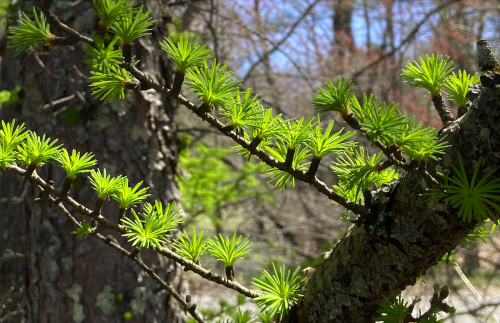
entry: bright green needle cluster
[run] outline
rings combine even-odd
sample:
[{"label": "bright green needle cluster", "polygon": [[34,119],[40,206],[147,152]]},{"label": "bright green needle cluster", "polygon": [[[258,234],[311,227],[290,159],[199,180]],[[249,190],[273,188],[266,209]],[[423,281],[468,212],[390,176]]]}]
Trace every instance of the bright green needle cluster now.
[{"label": "bright green needle cluster", "polygon": [[89,69],[94,69],[99,72],[106,73],[110,73],[110,67],[117,69],[119,64],[122,62],[123,58],[121,50],[117,49],[114,49],[117,42],[120,38],[116,37],[106,46],[103,40],[100,36],[94,36],[93,38],[95,45],[95,47],[89,45],[85,48],[85,52],[92,57],[83,61],[85,63],[86,63]]},{"label": "bright green needle cluster", "polygon": [[124,18],[131,16],[133,12],[133,6],[134,2],[129,0],[93,0],[94,7],[100,19],[100,23],[105,29],[109,29],[115,21]]},{"label": "bright green needle cluster", "polygon": [[243,311],[238,307],[237,309],[229,311],[227,313],[232,322],[237,323],[248,323],[253,322],[254,316],[252,311],[251,310],[247,310]]},{"label": "bright green needle cluster", "polygon": [[459,208],[458,216],[469,222],[474,218],[478,222],[492,218],[495,218],[495,214],[492,209],[498,214],[500,210],[500,178],[489,180],[495,170],[489,172],[482,178],[478,182],[478,174],[484,159],[481,157],[477,163],[470,181],[467,175],[461,154],[459,158],[460,169],[454,166],[453,170],[455,174],[451,176],[439,173],[443,178],[443,182],[440,189],[435,188],[431,189],[424,195],[428,195],[434,198],[443,198],[452,204],[454,208]]},{"label": "bright green needle cluster", "polygon": [[160,43],[161,48],[172,58],[177,65],[178,72],[185,73],[187,69],[191,68],[191,67],[203,65],[207,59],[212,58],[209,54],[210,50],[206,48],[206,44],[201,46],[196,43],[193,45],[189,44],[188,39],[181,37],[176,47],[171,38],[167,37],[164,41]]},{"label": "bright green needle cluster", "polygon": [[247,89],[242,100],[241,93],[239,93],[233,98],[228,99],[221,109],[221,113],[227,124],[232,126],[233,129],[248,129],[259,123],[262,116],[262,109],[258,99],[258,95],[251,96],[252,88]]},{"label": "bright green needle cluster", "polygon": [[80,158],[80,153],[73,150],[71,156],[69,155],[67,149],[63,148],[59,157],[58,156],[58,160],[62,167],[66,172],[66,177],[70,179],[74,179],[78,173],[90,172],[90,170],[98,161],[91,159],[95,157],[90,153],[85,153]]},{"label": "bright green needle cluster", "polygon": [[18,27],[9,27],[11,35],[7,37],[11,40],[9,47],[15,49],[17,55],[25,50],[30,55],[37,45],[42,44],[49,44],[51,40],[54,36],[50,33],[50,27],[46,20],[46,18],[43,13],[40,13],[40,19],[38,16],[34,8],[33,9],[34,22],[22,11],[22,17]]},{"label": "bright green needle cluster", "polygon": [[16,153],[15,151],[19,144],[25,140],[29,133],[30,132],[25,132],[24,124],[15,127],[15,119],[10,123],[5,123],[2,119],[2,128],[0,131],[0,165],[2,170],[6,170],[6,168],[11,166],[16,160]]},{"label": "bright green needle cluster", "polygon": [[466,73],[466,71],[459,70],[458,76],[454,73],[448,78],[448,82],[444,85],[448,91],[446,93],[448,101],[449,100],[455,101],[458,106],[461,107],[466,105],[468,101],[466,96],[469,91],[469,84],[477,84],[479,81],[479,77],[477,73],[472,76]]},{"label": "bright green needle cluster", "polygon": [[111,28],[117,36],[121,38],[124,44],[131,45],[137,38],[149,35],[151,30],[150,27],[156,22],[149,17],[151,10],[143,13],[143,5],[135,11],[135,15],[136,16],[132,17],[128,14],[123,16],[118,19],[113,23]]},{"label": "bright green needle cluster", "polygon": [[420,65],[416,62],[412,63],[408,61],[407,66],[407,70],[403,70],[402,76],[405,82],[414,87],[424,88],[430,92],[433,97],[441,94],[441,89],[445,86],[450,75],[453,69],[453,62],[449,61],[449,57],[440,58],[439,52],[430,56],[426,55],[426,60],[420,57]]},{"label": "bright green needle cluster", "polygon": [[287,273],[284,263],[278,272],[273,262],[273,274],[271,274],[264,269],[263,271],[264,277],[264,281],[256,278],[252,279],[253,284],[262,290],[263,295],[254,299],[257,303],[261,311],[265,311],[269,312],[271,317],[275,317],[278,316],[281,321],[284,315],[288,314],[291,308],[291,304],[299,302],[304,296],[300,293],[300,266],[292,273],[289,269]]},{"label": "bright green needle cluster", "polygon": [[207,251],[208,233],[201,231],[197,236],[195,227],[193,225],[192,229],[193,233],[191,239],[188,235],[184,229],[183,235],[179,235],[179,240],[174,242],[172,245],[176,253],[189,260],[190,260],[199,265],[201,256]]},{"label": "bright green needle cluster", "polygon": [[129,83],[135,79],[130,72],[123,68],[119,68],[114,66],[110,66],[110,70],[106,73],[95,71],[90,72],[94,75],[89,78],[93,81],[90,85],[92,89],[92,95],[104,101],[104,103],[111,103],[118,99],[123,99],[125,96],[124,92],[125,86]]},{"label": "bright green needle cluster", "polygon": [[238,90],[238,86],[242,81],[235,81],[232,77],[232,72],[223,73],[227,69],[227,64],[223,65],[222,67],[214,60],[211,68],[209,68],[205,60],[200,70],[196,65],[191,69],[187,70],[186,77],[192,80],[191,82],[185,82],[192,87],[190,91],[194,93],[209,107],[215,107],[217,110],[221,105],[225,105],[235,94]]},{"label": "bright green needle cluster", "polygon": [[149,248],[150,246],[157,249],[162,249],[167,242],[167,237],[169,237],[169,232],[176,231],[178,225],[182,222],[182,218],[180,215],[180,209],[176,208],[175,201],[167,205],[165,210],[164,210],[161,202],[156,201],[154,206],[148,203],[147,202],[144,208],[144,212],[140,213],[141,219],[133,209],[132,210],[133,220],[126,217],[122,219],[123,225],[129,232],[122,235],[128,237],[129,241],[134,245],[138,244],[142,248]]},{"label": "bright green needle cluster", "polygon": [[385,102],[378,104],[373,100],[368,100],[368,104],[364,106],[364,118],[360,119],[361,130],[365,132],[369,138],[371,144],[374,146],[377,140],[382,140],[385,142],[390,142],[394,137],[398,137],[404,130],[406,123],[406,118],[400,112],[397,104],[392,103],[387,106]]},{"label": "bright green needle cluster", "polygon": [[245,255],[251,251],[250,247],[254,244],[249,240],[249,235],[244,236],[244,237],[240,235],[236,240],[236,231],[235,231],[231,240],[227,236],[225,240],[221,234],[213,240],[210,237],[208,240],[208,252],[216,259],[220,261],[224,262],[226,267],[233,267],[234,263],[238,260],[244,258]]},{"label": "bright green needle cluster", "polygon": [[59,156],[61,152],[59,148],[63,145],[56,146],[57,139],[50,141],[50,138],[46,138],[45,133],[41,138],[33,132],[29,132],[26,138],[26,142],[22,142],[20,146],[18,146],[18,155],[22,165],[24,166],[33,165],[38,167],[49,161],[56,160]]},{"label": "bright green needle cluster", "polygon": [[282,123],[283,129],[284,142],[286,143],[288,149],[296,149],[303,145],[309,145],[312,139],[312,128],[316,126],[318,123],[312,124],[313,116],[310,116],[304,123],[304,116],[299,120],[297,120],[285,123]]},{"label": "bright green needle cluster", "polygon": [[77,237],[82,237],[83,235],[86,239],[88,235],[89,234],[91,233],[91,228],[89,223],[85,220],[84,220],[80,223],[82,227],[78,227],[75,231]]},{"label": "bright green needle cluster", "polygon": [[349,191],[356,187],[356,196],[361,191],[369,190],[373,184],[377,182],[380,169],[379,168],[384,156],[382,152],[370,156],[368,151],[363,148],[360,145],[359,147],[348,150],[344,155],[339,157],[332,167],[334,171],[339,177],[340,181],[344,186],[344,192]]},{"label": "bright green needle cluster", "polygon": [[327,89],[320,88],[318,93],[313,94],[312,105],[320,112],[325,113],[323,112],[335,111],[339,113],[343,116],[347,116],[352,113],[349,108],[349,105],[353,95],[352,89],[353,85],[352,81],[344,79],[345,77],[339,78],[336,79],[336,84],[335,86],[331,80],[325,83]]},{"label": "bright green needle cluster", "polygon": [[141,203],[142,201],[150,195],[145,193],[148,189],[147,187],[139,189],[142,184],[142,181],[137,184],[133,188],[128,186],[128,180],[125,176],[117,190],[109,195],[114,199],[120,204],[120,208],[127,209],[134,205]]},{"label": "bright green needle cluster", "polygon": [[311,140],[310,146],[315,158],[322,158],[328,154],[339,154],[344,152],[355,145],[355,142],[347,142],[347,140],[355,134],[354,130],[343,133],[344,128],[337,132],[331,135],[330,134],[332,131],[334,124],[333,120],[322,134],[319,115],[317,124],[314,130],[314,134]]},{"label": "bright green needle cluster", "polygon": [[100,170],[91,170],[90,173],[89,179],[93,189],[97,191],[99,199],[103,200],[110,195],[115,194],[122,186],[125,179],[123,176],[112,177],[108,174],[104,168],[102,174]]},{"label": "bright green needle cluster", "polygon": [[255,123],[249,126],[252,131],[252,136],[255,138],[259,138],[263,140],[272,139],[285,140],[284,129],[282,125],[285,121],[283,119],[281,114],[279,114],[275,117],[273,117],[273,109],[266,109],[260,108],[257,110]]}]

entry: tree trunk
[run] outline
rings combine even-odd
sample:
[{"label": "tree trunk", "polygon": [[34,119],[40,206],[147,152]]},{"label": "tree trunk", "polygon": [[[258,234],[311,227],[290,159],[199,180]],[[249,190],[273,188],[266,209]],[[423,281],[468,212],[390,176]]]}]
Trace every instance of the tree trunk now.
[{"label": "tree trunk", "polygon": [[[389,296],[391,291],[398,293],[416,282],[417,277],[425,274],[427,269],[437,263],[448,252],[452,251],[459,242],[477,224],[462,221],[458,216],[458,210],[441,201],[429,201],[419,195],[423,193],[426,187],[424,180],[414,173],[403,175],[387,194],[379,191],[377,194],[386,194],[389,202],[377,205],[377,213],[367,225],[358,226],[353,225],[335,247],[329,257],[319,267],[306,286],[304,301],[297,307],[296,322],[371,322],[379,305],[383,300],[382,295]],[[481,76],[482,86],[475,86],[469,95],[473,100],[474,106],[469,113],[442,131],[441,137],[446,135],[447,141],[453,146],[448,149],[440,162],[428,162],[426,169],[435,176],[437,168],[451,169],[453,165],[459,168],[458,153],[462,155],[470,180],[474,167],[481,156],[485,159],[479,174],[480,178],[493,169],[500,169],[500,109],[500,97],[496,88],[500,82],[500,72],[488,72],[489,77]],[[498,172],[492,176],[498,176]],[[377,201],[387,200],[383,198]]]},{"label": "tree trunk", "polygon": [[[157,286],[136,264],[94,238],[75,238],[69,235],[75,228],[49,204],[37,204],[32,201],[41,194],[21,179],[7,172],[0,174],[1,185],[0,250],[0,297],[7,296],[12,300],[5,312],[20,309],[11,322],[20,321],[23,316],[29,322],[122,322],[125,312],[133,313],[130,322],[184,322],[184,312],[178,308],[178,303],[163,292],[156,294],[151,292]],[[15,119],[29,129],[59,140],[67,149],[95,153],[99,168],[105,168],[114,175],[120,174],[128,176],[131,186],[143,180],[153,198],[166,203],[178,199],[178,189],[174,179],[178,153],[178,141],[173,117],[177,104],[156,93],[128,92],[125,99],[111,105],[103,105],[91,98],[88,79],[89,73],[82,61],[87,56],[82,50],[84,43],[71,47],[43,49],[38,62],[35,53],[28,57],[24,54],[14,57],[13,50],[7,50],[2,60],[0,81],[2,89],[12,89],[17,85],[21,85],[22,106],[1,108],[1,119],[7,121]],[[138,3],[152,10],[152,16],[156,21],[152,34],[135,42],[134,53],[140,61],[139,68],[160,84],[171,84],[174,69],[157,43],[167,35],[165,11],[167,0],[145,0]],[[98,21],[91,1],[54,1],[51,10],[65,23],[86,35],[95,34]],[[178,290],[183,288],[182,272],[179,266],[169,262],[153,253],[143,252],[141,257],[162,276],[172,270],[173,283]],[[70,194],[89,208],[93,208],[97,195],[91,190],[88,180],[83,175],[83,183],[73,188]],[[53,179],[59,188],[64,178],[63,171],[56,164],[48,164],[37,170],[44,179]],[[117,222],[118,208],[116,202],[105,202],[102,214]],[[49,105],[55,100],[67,97],[77,94],[74,98],[62,104]],[[106,230],[102,234],[113,234],[129,251],[131,246],[113,232]],[[123,302],[115,301],[116,294],[123,294]],[[62,34],[51,26],[51,31],[60,36],[68,36]],[[32,2],[23,9],[32,9]]]}]

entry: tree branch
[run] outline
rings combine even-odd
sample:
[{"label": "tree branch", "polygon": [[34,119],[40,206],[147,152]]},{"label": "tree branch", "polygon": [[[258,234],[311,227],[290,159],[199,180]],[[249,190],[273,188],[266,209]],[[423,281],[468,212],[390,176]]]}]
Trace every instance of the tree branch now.
[{"label": "tree branch", "polygon": [[[61,196],[60,192],[55,189],[41,178],[34,172],[28,177],[28,172],[25,170],[13,164],[9,169],[27,179],[29,183],[36,187],[43,192],[47,192],[52,201],[50,194],[52,194],[69,204],[81,214],[91,217],[111,229],[123,234],[128,232],[123,226],[115,223],[107,219],[101,215],[95,216],[91,210],[80,204],[68,196]],[[163,248],[159,253],[173,260],[181,265],[185,266],[186,269],[190,270],[204,278],[231,289],[235,290],[240,293],[249,297],[254,298],[261,295],[248,289],[235,281],[230,281],[176,254],[167,248]],[[56,201],[55,197],[53,201]]]}]

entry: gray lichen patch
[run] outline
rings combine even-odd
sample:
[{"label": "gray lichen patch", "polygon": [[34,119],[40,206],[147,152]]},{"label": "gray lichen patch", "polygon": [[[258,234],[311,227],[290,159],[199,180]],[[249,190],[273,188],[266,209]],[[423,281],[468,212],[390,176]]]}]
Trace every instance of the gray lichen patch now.
[{"label": "gray lichen patch", "polygon": [[66,289],[66,294],[74,301],[72,314],[72,318],[74,322],[80,323],[84,321],[85,317],[83,310],[83,305],[79,303],[80,301],[80,296],[83,290],[81,285],[77,284],[73,284],[73,286],[67,290]]},{"label": "gray lichen patch", "polygon": [[115,295],[111,286],[109,285],[105,285],[102,291],[97,295],[95,305],[100,308],[101,312],[106,316],[111,316],[116,310]]},{"label": "gray lichen patch", "polygon": [[147,301],[146,288],[147,287],[138,287],[133,290],[133,298],[130,302],[130,306],[134,314],[142,314],[146,310],[147,304],[146,299]]}]

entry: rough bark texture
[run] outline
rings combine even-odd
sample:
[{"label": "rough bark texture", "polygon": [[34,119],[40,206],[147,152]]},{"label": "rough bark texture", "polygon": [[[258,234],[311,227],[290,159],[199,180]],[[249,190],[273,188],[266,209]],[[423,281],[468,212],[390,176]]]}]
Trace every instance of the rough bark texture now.
[{"label": "rough bark texture", "polygon": [[[39,193],[13,174],[3,173],[1,177],[0,255],[4,261],[0,262],[0,297],[9,294],[11,301],[7,310],[15,310],[18,303],[24,313],[14,316],[11,321],[18,322],[23,317],[29,322],[122,322],[124,313],[132,312],[132,319],[128,322],[180,322],[184,320],[184,311],[180,310],[177,303],[164,293],[152,294],[156,284],[131,261],[95,239],[74,238],[68,234],[75,229],[52,205],[32,203]],[[131,186],[140,181],[151,188],[149,193],[164,203],[177,199],[178,189],[174,180],[178,149],[176,132],[173,116],[177,105],[155,93],[128,93],[126,99],[112,105],[103,105],[91,98],[88,79],[89,73],[82,61],[85,57],[82,43],[72,47],[44,49],[39,56],[46,69],[41,67],[33,55],[29,57],[23,54],[14,58],[12,50],[7,50],[2,59],[0,85],[1,89],[12,89],[17,85],[21,85],[22,106],[4,107],[1,111],[1,120],[24,122],[27,128],[60,140],[67,149],[95,153],[99,168],[105,167],[110,173],[128,175]],[[174,70],[157,44],[167,35],[165,11],[167,0],[145,0],[138,3],[152,10],[153,19],[157,20],[151,36],[143,38],[135,43],[134,53],[141,62],[139,66],[145,73],[161,84],[170,83]],[[94,34],[98,24],[91,1],[54,1],[51,9],[65,23],[86,35]],[[173,272],[173,283],[182,291],[182,271],[175,265],[146,252],[142,254],[143,260],[162,276],[169,270]],[[89,208],[93,208],[96,197],[85,177],[82,183],[69,192]],[[60,188],[65,176],[57,165],[47,164],[37,171],[44,179],[53,179]],[[83,93],[83,100],[75,98],[65,104],[46,108],[42,106],[55,100],[72,95],[78,91]],[[103,211],[113,221],[117,221],[118,209],[117,203],[105,201]],[[130,246],[114,232],[103,231],[103,234],[112,234],[130,250]],[[115,302],[115,295],[121,293],[124,297],[123,301]],[[32,8],[33,2],[25,3],[26,8]],[[66,36],[52,28],[58,36]]]},{"label": "rough bark texture", "polygon": [[[416,282],[417,277],[424,274],[428,268],[435,264],[448,252],[454,249],[460,240],[473,228],[475,223],[463,222],[457,215],[457,210],[443,202],[429,201],[418,195],[424,192],[426,185],[423,179],[413,173],[401,177],[397,183],[373,194],[379,209],[375,218],[370,224],[361,226],[352,226],[333,250],[331,254],[317,270],[307,284],[304,301],[299,305],[295,319],[298,322],[371,322],[378,307],[377,303],[382,302],[382,295],[389,295],[391,290],[398,293]],[[480,177],[492,169],[500,169],[500,73],[488,71],[481,78],[482,85],[474,86],[469,96],[473,104],[469,112],[443,130],[441,136],[446,136],[452,147],[448,148],[441,161],[428,163],[427,170],[434,175],[437,169],[451,169],[453,165],[459,168],[458,153],[462,155],[470,177],[475,166],[480,157],[484,157],[484,163],[481,168]]]}]

